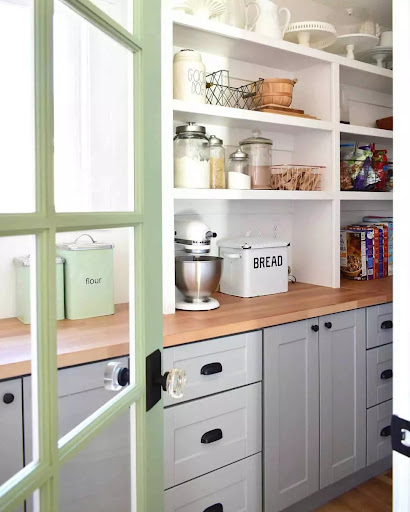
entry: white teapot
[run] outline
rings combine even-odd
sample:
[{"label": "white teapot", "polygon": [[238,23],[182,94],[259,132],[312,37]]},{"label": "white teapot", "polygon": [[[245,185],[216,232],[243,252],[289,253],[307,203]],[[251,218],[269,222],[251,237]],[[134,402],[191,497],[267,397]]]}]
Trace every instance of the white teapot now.
[{"label": "white teapot", "polygon": [[[225,8],[225,13],[219,17],[219,21],[234,26],[238,28],[249,30],[253,30],[258,19],[260,15],[260,8],[257,2],[245,2],[245,0],[224,0]],[[249,19],[249,8],[251,5],[255,7],[256,11],[256,15],[252,22]]]},{"label": "white teapot", "polygon": [[[291,16],[290,10],[282,6],[281,8],[271,0],[258,0],[258,4],[260,8],[260,15],[256,23],[254,31],[258,33],[272,38],[276,40],[282,40],[285,32],[289,24]],[[283,12],[285,15],[285,19],[283,24],[280,23],[280,17]]]}]

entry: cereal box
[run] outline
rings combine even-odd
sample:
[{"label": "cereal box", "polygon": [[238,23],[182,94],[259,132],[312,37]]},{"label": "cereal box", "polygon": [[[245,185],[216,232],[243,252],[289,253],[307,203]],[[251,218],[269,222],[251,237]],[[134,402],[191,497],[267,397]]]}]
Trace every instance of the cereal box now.
[{"label": "cereal box", "polygon": [[367,280],[368,271],[367,266],[366,241],[366,231],[347,229],[342,229],[340,235],[341,272],[342,276],[349,279],[362,280]]},{"label": "cereal box", "polygon": [[[355,225],[350,225],[345,229],[361,231],[365,232],[366,261],[367,273],[367,280],[374,280],[374,258],[375,252],[374,241],[374,237],[375,229],[369,226]],[[378,259],[378,253],[377,256]]]}]

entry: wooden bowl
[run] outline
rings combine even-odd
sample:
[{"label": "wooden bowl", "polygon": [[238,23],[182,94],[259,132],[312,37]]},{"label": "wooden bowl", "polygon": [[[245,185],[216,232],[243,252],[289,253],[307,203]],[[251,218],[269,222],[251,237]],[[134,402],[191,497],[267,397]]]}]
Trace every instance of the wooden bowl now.
[{"label": "wooden bowl", "polygon": [[297,82],[297,80],[292,80],[284,78],[271,78],[269,79],[264,79],[260,92],[256,95],[255,99],[258,105],[261,106],[273,103],[282,106],[288,107],[292,104],[293,90],[294,86]]}]

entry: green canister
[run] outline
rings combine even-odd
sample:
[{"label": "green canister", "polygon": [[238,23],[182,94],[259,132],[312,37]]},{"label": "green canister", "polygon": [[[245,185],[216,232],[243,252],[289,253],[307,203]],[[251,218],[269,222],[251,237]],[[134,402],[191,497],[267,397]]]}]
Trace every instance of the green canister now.
[{"label": "green canister", "polygon": [[[66,318],[74,320],[114,314],[114,287],[113,264],[113,243],[96,242],[91,236],[86,234],[78,237],[74,242],[62,243],[57,245],[57,255],[65,259],[65,308]],[[89,237],[89,241],[79,240],[85,236]]]},{"label": "green canister", "polygon": [[[14,258],[13,262],[16,269],[16,299],[17,317],[23,324],[30,324],[30,256]],[[65,318],[64,313],[64,259],[60,257],[56,257],[56,310],[57,320],[61,320]]]}]

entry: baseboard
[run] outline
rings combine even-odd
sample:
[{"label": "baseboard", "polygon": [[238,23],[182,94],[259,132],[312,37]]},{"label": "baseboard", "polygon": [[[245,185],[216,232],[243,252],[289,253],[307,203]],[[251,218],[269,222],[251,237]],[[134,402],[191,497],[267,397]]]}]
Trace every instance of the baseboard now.
[{"label": "baseboard", "polygon": [[281,512],[311,512],[348,491],[388,470],[392,467],[392,457],[388,457],[351,475],[319,491],[305,499],[285,509]]}]

